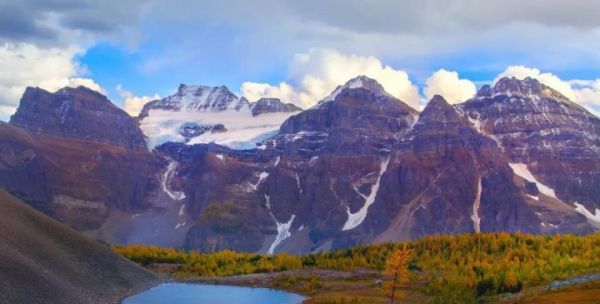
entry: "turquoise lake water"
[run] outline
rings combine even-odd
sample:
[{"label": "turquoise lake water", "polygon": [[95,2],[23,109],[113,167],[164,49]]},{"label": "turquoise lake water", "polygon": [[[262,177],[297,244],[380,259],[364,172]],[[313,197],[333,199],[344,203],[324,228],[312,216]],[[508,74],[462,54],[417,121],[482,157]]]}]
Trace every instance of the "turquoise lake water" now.
[{"label": "turquoise lake water", "polygon": [[186,284],[182,283],[164,283],[145,291],[127,298],[121,303],[126,304],[294,304],[301,303],[304,298],[300,295],[272,289],[243,287],[212,285]]}]

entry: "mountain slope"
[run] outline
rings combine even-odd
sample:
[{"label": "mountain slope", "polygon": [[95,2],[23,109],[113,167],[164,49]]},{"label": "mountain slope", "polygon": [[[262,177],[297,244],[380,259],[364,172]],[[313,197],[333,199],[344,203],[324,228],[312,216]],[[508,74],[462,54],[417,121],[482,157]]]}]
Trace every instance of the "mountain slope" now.
[{"label": "mountain slope", "polygon": [[113,253],[109,246],[87,238],[42,214],[14,198],[5,191],[0,190],[0,274],[0,303],[43,303],[47,304],[56,303],[84,304],[95,303],[118,303],[121,297],[134,290],[157,281],[154,275]]},{"label": "mountain slope", "polygon": [[148,197],[150,193],[159,189],[159,173],[167,162],[144,149],[128,149],[118,145],[106,144],[32,132],[12,125],[0,122],[0,188],[6,189],[19,198],[48,215],[80,230],[97,229],[112,212],[136,213],[149,207]]}]

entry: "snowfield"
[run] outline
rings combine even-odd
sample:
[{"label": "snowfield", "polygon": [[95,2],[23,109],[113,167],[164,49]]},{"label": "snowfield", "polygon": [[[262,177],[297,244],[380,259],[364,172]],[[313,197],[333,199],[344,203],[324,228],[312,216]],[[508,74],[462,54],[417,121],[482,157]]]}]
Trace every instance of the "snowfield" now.
[{"label": "snowfield", "polygon": [[249,108],[245,107],[237,111],[232,109],[220,112],[187,110],[174,111],[155,109],[149,111],[149,115],[141,121],[141,130],[147,138],[147,145],[150,150],[166,142],[185,142],[185,138],[180,133],[182,126],[187,123],[194,123],[200,125],[208,125],[223,124],[228,131],[220,133],[213,133],[207,132],[190,140],[187,144],[213,143],[222,145],[234,149],[251,149],[256,148],[256,144],[264,141],[276,135],[282,123],[289,117],[296,113],[268,113],[253,117]]}]

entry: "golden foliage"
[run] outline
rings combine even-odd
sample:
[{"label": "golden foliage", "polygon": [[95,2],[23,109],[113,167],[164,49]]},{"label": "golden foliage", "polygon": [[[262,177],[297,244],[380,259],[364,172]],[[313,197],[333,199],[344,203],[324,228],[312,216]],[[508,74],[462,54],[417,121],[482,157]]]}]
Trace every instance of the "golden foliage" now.
[{"label": "golden foliage", "polygon": [[405,243],[403,246],[395,250],[388,256],[384,272],[385,275],[389,276],[392,280],[384,282],[384,287],[393,304],[397,297],[402,297],[402,293],[399,289],[406,286],[410,282],[409,277],[410,275],[408,267],[411,257],[411,251]]},{"label": "golden foliage", "polygon": [[136,262],[144,265],[152,263],[179,263],[178,276],[218,276],[278,271],[307,268],[346,270],[358,268],[367,268],[385,272],[388,259],[393,260],[398,248],[405,248],[412,253],[408,267],[419,272],[419,279],[426,282],[425,292],[438,298],[440,303],[466,303],[479,296],[510,292],[517,292],[524,288],[559,279],[563,279],[576,275],[600,271],[600,233],[582,236],[570,235],[544,235],[493,233],[429,236],[418,240],[402,244],[386,244],[354,247],[316,254],[298,255],[279,254],[275,256],[224,251],[213,253],[185,252],[167,248],[136,245],[113,247],[116,252]]}]

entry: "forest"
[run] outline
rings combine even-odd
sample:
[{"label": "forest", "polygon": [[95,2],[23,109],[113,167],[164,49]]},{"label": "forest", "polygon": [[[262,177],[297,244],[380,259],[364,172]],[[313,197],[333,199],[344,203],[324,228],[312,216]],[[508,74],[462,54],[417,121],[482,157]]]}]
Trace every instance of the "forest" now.
[{"label": "forest", "polygon": [[582,236],[574,235],[544,235],[497,233],[483,233],[479,234],[445,235],[430,236],[409,242],[362,246],[319,253],[300,255],[281,254],[271,255],[232,252],[227,250],[213,253],[188,252],[152,246],[134,245],[113,247],[115,252],[142,265],[159,263],[178,264],[174,275],[178,278],[223,276],[302,269],[318,269],[351,270],[361,268],[384,272],[390,256],[401,248],[409,249],[411,253],[407,264],[411,282],[417,282],[423,292],[442,302],[454,299],[458,302],[465,302],[486,296],[518,292],[527,288],[578,275],[600,272],[600,233]]}]

